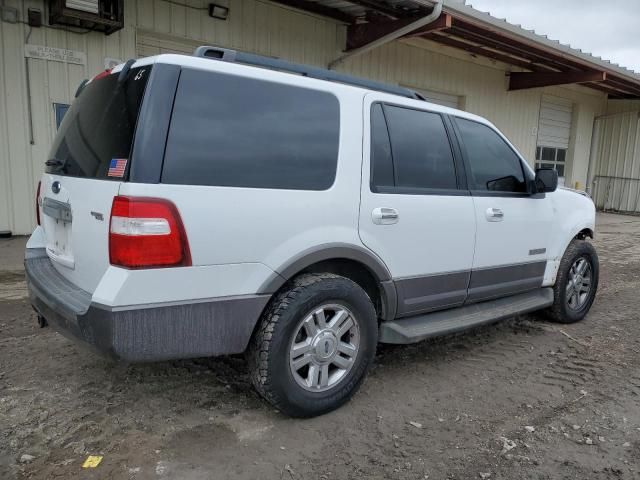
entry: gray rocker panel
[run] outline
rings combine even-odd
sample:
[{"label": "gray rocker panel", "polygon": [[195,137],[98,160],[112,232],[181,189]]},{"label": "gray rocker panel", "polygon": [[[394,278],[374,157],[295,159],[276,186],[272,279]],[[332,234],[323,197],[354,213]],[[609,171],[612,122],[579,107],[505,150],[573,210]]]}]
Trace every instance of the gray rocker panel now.
[{"label": "gray rocker panel", "polygon": [[398,301],[398,306],[396,317],[403,317],[437,309],[457,306],[462,304],[465,300],[471,272],[467,271],[418,277],[406,278],[394,280],[396,286]]},{"label": "gray rocker panel", "polygon": [[520,293],[541,287],[546,266],[546,261],[526,263],[486,268],[470,271],[451,272],[425,276],[406,278],[394,279],[397,292],[398,304],[396,318],[405,317],[442,309],[456,307],[462,305]]},{"label": "gray rocker panel", "polygon": [[469,286],[467,302],[475,302],[523,292],[541,287],[546,267],[546,261],[539,261],[535,262],[480,269],[472,271]]},{"label": "gray rocker panel", "polygon": [[452,333],[514,316],[548,307],[553,304],[553,288],[541,288],[536,290],[511,296],[442,311],[381,323],[379,335],[379,341],[383,343],[404,344],[415,343],[428,338]]}]

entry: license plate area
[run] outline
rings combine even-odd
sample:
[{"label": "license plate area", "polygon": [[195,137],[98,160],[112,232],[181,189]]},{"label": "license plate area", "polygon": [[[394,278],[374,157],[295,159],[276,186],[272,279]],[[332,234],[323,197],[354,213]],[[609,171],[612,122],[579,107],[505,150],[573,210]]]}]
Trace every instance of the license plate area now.
[{"label": "license plate area", "polygon": [[75,268],[72,247],[72,222],[73,218],[70,204],[45,197],[43,201],[42,209],[44,214],[45,230],[47,241],[47,253],[51,259],[69,268]]}]

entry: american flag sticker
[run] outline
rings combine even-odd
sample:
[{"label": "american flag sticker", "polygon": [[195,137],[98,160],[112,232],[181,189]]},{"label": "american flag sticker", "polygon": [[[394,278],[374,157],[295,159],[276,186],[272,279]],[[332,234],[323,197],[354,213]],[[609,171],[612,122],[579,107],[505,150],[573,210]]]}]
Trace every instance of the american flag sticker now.
[{"label": "american flag sticker", "polygon": [[128,160],[125,158],[113,158],[110,163],[108,171],[108,177],[122,177],[124,176],[127,163]]}]

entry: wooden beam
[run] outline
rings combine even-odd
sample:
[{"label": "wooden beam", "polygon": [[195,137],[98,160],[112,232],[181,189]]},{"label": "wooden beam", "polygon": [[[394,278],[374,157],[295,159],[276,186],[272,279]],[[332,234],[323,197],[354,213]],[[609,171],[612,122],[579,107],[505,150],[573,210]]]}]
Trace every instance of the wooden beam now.
[{"label": "wooden beam", "polygon": [[471,40],[498,49],[502,49],[506,52],[514,54],[519,54],[533,61],[542,62],[544,61],[554,68],[563,71],[570,70],[583,71],[589,67],[566,58],[562,55],[551,52],[548,49],[540,48],[534,44],[513,37],[499,32],[492,28],[488,28],[479,24],[458,18],[454,18],[452,33],[463,38]]},{"label": "wooden beam", "polygon": [[[354,24],[349,26],[347,32],[347,51],[359,48],[410,24],[419,20],[423,16],[420,16],[381,23]],[[452,17],[448,14],[443,14],[433,22],[405,36],[405,37],[421,35],[430,32],[443,30],[451,27]]]},{"label": "wooden beam", "polygon": [[410,9],[412,10],[397,8],[380,0],[346,0],[350,3],[369,9],[373,10],[386,15],[390,17],[398,19],[416,16],[418,9]]},{"label": "wooden beam", "polygon": [[606,93],[610,95],[614,95],[616,96],[620,95],[624,95],[624,92],[620,92],[620,91],[606,85],[607,84],[599,83],[584,83],[586,84],[582,84],[582,86],[586,87]]},{"label": "wooden beam", "polygon": [[305,11],[319,15],[331,18],[338,21],[349,24],[353,24],[355,22],[355,18],[337,9],[327,7],[318,3],[305,0],[273,0],[274,2],[293,8]]},{"label": "wooden beam", "polygon": [[478,45],[474,45],[451,37],[446,35],[442,35],[437,33],[432,33],[421,36],[422,38],[443,44],[450,47],[465,51],[473,55],[478,55],[505,63],[511,65],[515,65],[529,70],[540,71],[550,71],[545,67],[539,66],[527,60],[512,57],[506,54],[499,53],[488,49]]},{"label": "wooden beam", "polygon": [[350,25],[347,29],[346,51],[348,52],[368,44],[392,32],[404,27],[417,19],[409,18],[382,23],[376,23],[356,24]]},{"label": "wooden beam", "polygon": [[526,72],[511,72],[510,76],[509,87],[510,91],[534,88],[556,85],[595,82],[605,82],[608,75],[604,72],[578,72],[572,71],[570,72],[534,72],[530,73]]},{"label": "wooden beam", "polygon": [[467,26],[461,27],[459,22],[454,19],[454,23],[451,30],[451,34],[469,41],[503,52],[507,54],[519,56],[533,62],[545,63],[557,70],[563,71],[571,69],[580,71],[580,69],[570,64],[570,62],[561,62],[552,58],[547,55],[543,55],[534,48],[527,45],[517,43],[506,39],[500,39],[499,35],[494,36],[491,32],[481,33],[477,33],[470,30]]},{"label": "wooden beam", "polygon": [[421,36],[429,33],[443,31],[450,29],[453,22],[452,15],[444,13],[439,18],[427,25],[419,29],[415,30],[404,37],[410,37]]},{"label": "wooden beam", "polygon": [[614,77],[613,75],[608,75],[607,84],[613,86],[619,90],[622,90],[630,94],[640,94],[640,84],[635,84],[631,82],[626,81],[618,77]]},{"label": "wooden beam", "polygon": [[640,95],[636,94],[628,94],[626,95],[620,95],[610,96],[609,99],[616,100],[638,100],[640,99]]}]

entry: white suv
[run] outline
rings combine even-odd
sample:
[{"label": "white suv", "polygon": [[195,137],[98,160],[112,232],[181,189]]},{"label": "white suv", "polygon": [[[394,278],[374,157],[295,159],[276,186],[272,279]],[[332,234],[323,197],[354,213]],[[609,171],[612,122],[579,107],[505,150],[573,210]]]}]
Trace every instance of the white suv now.
[{"label": "white suv", "polygon": [[475,115],[427,103],[411,91],[301,65],[213,47],[200,47],[193,56],[163,55],[125,63],[82,84],[57,134],[37,193],[38,226],[27,244],[25,267],[32,302],[40,322],[117,359],[141,361],[246,353],[256,389],[277,408],[293,417],[317,415],[338,407],[354,394],[370,366],[378,342],[410,343],[543,308],[557,322],[582,320],[593,302],[598,282],[598,257],[586,238],[594,235],[595,208],[586,195],[557,187],[557,173],[548,169],[533,172],[518,152],[491,123]]}]

